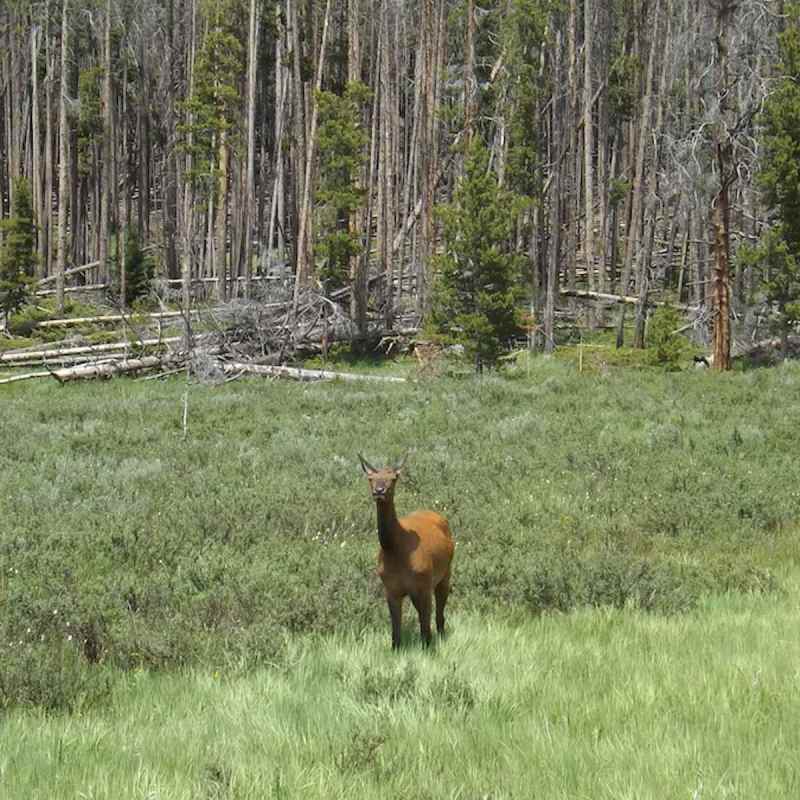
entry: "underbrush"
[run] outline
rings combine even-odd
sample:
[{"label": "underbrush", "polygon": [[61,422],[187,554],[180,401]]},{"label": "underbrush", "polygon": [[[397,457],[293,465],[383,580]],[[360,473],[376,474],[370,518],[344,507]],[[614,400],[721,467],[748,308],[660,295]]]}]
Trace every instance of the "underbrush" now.
[{"label": "underbrush", "polygon": [[800,419],[800,370],[793,366],[732,376],[646,371],[588,375],[552,361],[538,360],[515,381],[492,377],[411,384],[295,384],[251,380],[214,388],[190,386],[185,438],[183,434],[183,380],[72,385],[26,384],[5,390],[0,431],[0,471],[4,481],[0,509],[0,705],[29,704],[55,709],[85,707],[108,697],[115,669],[171,669],[192,664],[237,671],[284,660],[288,635],[385,627],[389,625],[375,570],[374,509],[356,459],[360,450],[371,462],[391,461],[412,450],[397,493],[398,512],[429,506],[448,516],[457,539],[452,612],[503,609],[536,614],[589,606],[632,607],[662,614],[684,612],[710,593],[779,591],[781,571],[799,558],[795,529],[800,508],[800,469],[793,444]]}]

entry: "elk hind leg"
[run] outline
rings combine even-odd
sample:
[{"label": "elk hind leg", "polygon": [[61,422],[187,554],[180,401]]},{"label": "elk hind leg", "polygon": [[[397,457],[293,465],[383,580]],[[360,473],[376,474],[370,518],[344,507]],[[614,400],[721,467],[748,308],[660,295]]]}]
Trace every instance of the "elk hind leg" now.
[{"label": "elk hind leg", "polygon": [[436,608],[436,620],[437,632],[439,636],[443,636],[445,632],[445,622],[444,611],[449,593],[449,581],[450,577],[449,571],[435,588]]}]

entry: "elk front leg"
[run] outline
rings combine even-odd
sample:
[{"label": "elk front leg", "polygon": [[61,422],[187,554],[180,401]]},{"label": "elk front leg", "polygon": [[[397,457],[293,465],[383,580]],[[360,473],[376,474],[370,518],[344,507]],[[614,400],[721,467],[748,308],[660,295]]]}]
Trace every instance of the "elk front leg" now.
[{"label": "elk front leg", "polygon": [[387,593],[386,596],[390,614],[392,631],[392,649],[398,649],[400,645],[401,635],[402,607],[403,597],[395,597]]},{"label": "elk front leg", "polygon": [[412,595],[412,601],[419,615],[420,633],[425,646],[429,646],[432,638],[431,627],[432,596],[430,592],[424,592],[418,594]]}]

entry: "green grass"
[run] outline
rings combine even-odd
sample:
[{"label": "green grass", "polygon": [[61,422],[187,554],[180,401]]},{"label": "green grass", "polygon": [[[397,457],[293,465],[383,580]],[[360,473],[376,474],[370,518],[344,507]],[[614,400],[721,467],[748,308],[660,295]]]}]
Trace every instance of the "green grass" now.
[{"label": "green grass", "polygon": [[800,369],[796,366],[732,375],[618,370],[605,375],[578,374],[573,367],[542,358],[504,378],[424,381],[417,384],[296,384],[255,379],[217,387],[189,386],[187,435],[182,431],[184,381],[79,384],[29,383],[4,387],[0,421],[0,520],[0,707],[26,705],[54,709],[103,707],[125,670],[201,667],[239,675],[283,657],[287,635],[385,629],[386,615],[374,569],[376,541],[373,507],[355,455],[360,451],[374,463],[412,451],[396,497],[400,512],[426,506],[446,513],[457,538],[454,599],[461,611],[486,615],[511,608],[526,616],[596,606],[674,614],[689,611],[711,593],[779,593],[784,570],[799,563],[800,470],[795,441],[800,422]]},{"label": "green grass", "polygon": [[800,640],[795,634],[799,595],[796,580],[782,597],[728,595],[706,601],[687,615],[664,617],[630,610],[596,609],[524,620],[454,611],[451,636],[428,653],[413,643],[396,654],[387,649],[387,630],[294,639],[276,666],[232,677],[201,669],[170,676],[136,670],[118,683],[107,707],[69,716],[14,712],[0,726],[0,794],[9,800],[57,800],[61,798],[193,800],[200,798],[374,798],[378,799],[503,798],[642,800],[672,798],[790,798],[800,792],[800,670]]}]

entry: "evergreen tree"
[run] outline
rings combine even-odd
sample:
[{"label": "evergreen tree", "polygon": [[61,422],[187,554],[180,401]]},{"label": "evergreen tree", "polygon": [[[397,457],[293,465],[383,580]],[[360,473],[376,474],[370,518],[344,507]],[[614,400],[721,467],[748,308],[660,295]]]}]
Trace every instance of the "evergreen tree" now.
[{"label": "evergreen tree", "polygon": [[745,258],[758,262],[764,271],[764,288],[767,300],[772,303],[785,354],[787,349],[787,335],[792,326],[800,321],[800,2],[787,4],[785,28],[779,37],[781,78],[766,102],[762,118],[763,126],[764,159],[760,177],[766,201],[777,218],[777,225],[764,235],[754,252],[745,253]]},{"label": "evergreen tree", "polygon": [[10,218],[0,223],[4,236],[3,245],[0,251],[0,308],[5,314],[6,319],[26,303],[36,261],[36,229],[33,219],[33,212],[30,188],[25,178],[20,178],[15,183],[13,214]]},{"label": "evergreen tree", "polygon": [[477,135],[470,144],[465,165],[465,174],[455,191],[453,203],[437,208],[443,224],[445,252],[434,260],[437,271],[430,321],[434,329],[448,340],[462,344],[474,359],[476,371],[495,364],[504,346],[519,328],[517,302],[520,296],[519,280],[522,257],[509,251],[508,245],[513,229],[517,198],[500,187],[494,173],[489,169],[489,153]]},{"label": "evergreen tree", "polygon": [[128,307],[134,302],[148,294],[154,273],[154,266],[152,260],[146,256],[142,249],[139,233],[135,226],[130,226],[127,231],[125,253],[125,268],[126,272],[125,293],[125,303]]},{"label": "evergreen tree", "polygon": [[182,148],[193,156],[193,167],[187,178],[197,181],[210,192],[214,190],[217,175],[220,137],[224,134],[238,136],[241,132],[237,127],[242,120],[241,108],[242,100],[239,82],[244,69],[244,54],[240,34],[246,27],[244,23],[244,7],[241,0],[204,0],[201,5],[206,17],[207,31],[196,58],[193,95],[180,106],[193,122],[177,126],[179,132],[185,136]]},{"label": "evergreen tree", "polygon": [[365,192],[357,186],[357,178],[363,163],[364,151],[369,137],[361,124],[362,108],[368,99],[370,91],[361,82],[350,82],[341,95],[323,90],[317,94],[320,124],[319,129],[320,181],[315,197],[320,216],[319,225],[321,236],[317,251],[325,260],[318,274],[330,291],[347,283],[351,259],[361,252],[361,243],[349,227],[353,212],[363,205]]}]

